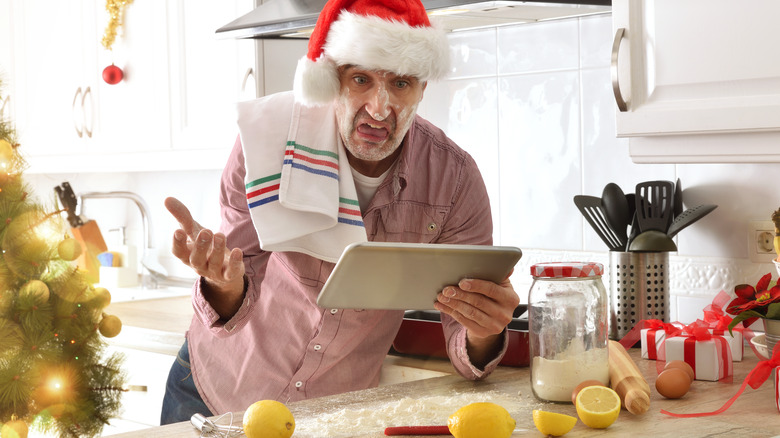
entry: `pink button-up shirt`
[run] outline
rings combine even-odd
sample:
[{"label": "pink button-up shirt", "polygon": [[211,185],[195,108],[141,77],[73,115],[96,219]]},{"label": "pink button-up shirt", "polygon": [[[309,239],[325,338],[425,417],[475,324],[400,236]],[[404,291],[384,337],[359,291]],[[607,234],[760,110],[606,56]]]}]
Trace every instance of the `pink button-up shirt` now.
[{"label": "pink button-up shirt", "polygon": [[[287,402],[373,387],[378,384],[381,366],[402,321],[403,311],[322,309],[316,305],[316,297],[335,265],[297,252],[262,252],[248,209],[244,185],[245,167],[241,144],[237,140],[223,174],[220,199],[222,222],[221,231],[227,236],[227,246],[242,248],[249,284],[242,306],[229,321],[222,321],[203,296],[198,281],[193,290],[194,318],[187,335],[193,375],[200,395],[214,414],[243,410],[262,398]],[[363,217],[368,239],[374,241],[480,244],[492,244],[492,225],[489,202],[484,183],[473,159],[445,136],[443,132],[418,116],[405,138],[399,162],[378,189]],[[449,356],[458,373],[469,379],[482,379],[496,368],[500,355],[481,370],[471,364],[466,352],[465,328],[446,315],[441,315]]]}]

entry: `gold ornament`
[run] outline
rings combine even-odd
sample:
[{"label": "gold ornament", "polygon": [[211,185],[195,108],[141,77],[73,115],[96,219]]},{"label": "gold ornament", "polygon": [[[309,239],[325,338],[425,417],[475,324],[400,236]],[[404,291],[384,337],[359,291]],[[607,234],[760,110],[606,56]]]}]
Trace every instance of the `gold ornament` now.
[{"label": "gold ornament", "polygon": [[72,261],[77,259],[81,255],[82,251],[81,244],[75,239],[71,238],[67,238],[60,242],[57,249],[60,257],[61,258],[66,261]]},{"label": "gold ornament", "polygon": [[103,336],[108,338],[112,338],[116,336],[121,332],[122,326],[121,320],[116,316],[103,313],[103,317],[99,324],[99,331]]},{"label": "gold ornament", "polygon": [[124,15],[126,7],[134,1],[132,0],[106,0],[106,9],[109,15],[109,21],[102,40],[102,44],[106,49],[110,50],[116,38],[117,30],[123,23]]},{"label": "gold ornament", "polygon": [[29,429],[27,425],[24,421],[17,419],[15,415],[12,415],[12,419],[8,422],[2,425],[2,427],[0,430],[0,436],[4,438],[27,438]]},{"label": "gold ornament", "polygon": [[40,305],[44,304],[48,302],[50,297],[50,291],[47,284],[40,280],[34,279],[27,282],[21,287],[20,292],[20,296],[27,296],[35,298],[36,304]]},{"label": "gold ornament", "polygon": [[11,165],[13,159],[14,153],[14,149],[10,142],[4,139],[0,139],[0,170],[7,170]]},{"label": "gold ornament", "polygon": [[93,294],[94,307],[98,309],[103,309],[109,305],[111,301],[111,295],[109,291],[105,288],[101,287],[95,287]]}]

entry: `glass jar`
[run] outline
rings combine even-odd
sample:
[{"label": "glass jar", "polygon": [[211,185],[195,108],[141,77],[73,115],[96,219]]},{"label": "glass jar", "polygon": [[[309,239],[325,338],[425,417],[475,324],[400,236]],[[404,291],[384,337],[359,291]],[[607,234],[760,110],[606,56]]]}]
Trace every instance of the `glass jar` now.
[{"label": "glass jar", "polygon": [[608,343],[608,300],[606,291],[601,279],[603,265],[599,263],[563,262],[535,264],[531,268],[533,282],[529,292],[529,346],[531,361],[531,386],[534,394],[538,399],[555,402],[571,402],[572,391],[580,382],[587,380],[597,380],[605,385],[609,385]]}]

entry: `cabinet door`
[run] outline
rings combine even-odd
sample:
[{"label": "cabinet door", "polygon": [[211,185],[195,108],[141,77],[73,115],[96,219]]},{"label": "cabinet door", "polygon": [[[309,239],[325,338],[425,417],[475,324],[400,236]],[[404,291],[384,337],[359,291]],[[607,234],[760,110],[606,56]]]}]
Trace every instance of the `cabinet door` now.
[{"label": "cabinet door", "polygon": [[95,127],[91,120],[85,125],[85,116],[89,117],[93,102],[86,90],[91,84],[85,78],[85,67],[90,45],[98,45],[92,1],[26,0],[13,0],[12,5],[13,10],[15,87],[14,111],[16,118],[16,129],[25,154],[32,155],[41,155],[57,153],[84,153],[86,140]]},{"label": "cabinet door", "polygon": [[255,98],[254,40],[218,37],[215,32],[218,28],[253,9],[252,0],[236,0],[222,2],[182,0],[176,3],[178,21],[174,44],[176,48],[173,54],[172,65],[176,70],[172,72],[174,78],[172,90],[173,144],[175,149],[183,150],[204,149],[223,149],[227,151],[233,146],[237,133],[235,111],[235,103],[241,100]]},{"label": "cabinet door", "polygon": [[776,24],[780,13],[780,2],[773,0],[753,0],[746,2],[730,0],[614,0],[613,5],[613,27],[616,33],[624,32],[622,39],[616,38],[613,55],[613,87],[619,87],[615,99],[624,98],[627,106],[617,112],[617,136],[648,136],[674,134],[763,132],[780,130],[780,27]]},{"label": "cabinet door", "polygon": [[[88,76],[94,81],[93,88],[97,88],[99,129],[93,141],[88,144],[87,151],[90,155],[100,155],[131,152],[136,153],[170,149],[170,87],[169,68],[171,48],[168,43],[168,1],[135,1],[127,5],[122,25],[110,51],[103,48],[102,41],[108,21],[104,0],[94,0],[99,32],[98,41]],[[108,85],[102,78],[102,70],[113,63],[121,68],[124,74],[123,80],[116,85]]]}]

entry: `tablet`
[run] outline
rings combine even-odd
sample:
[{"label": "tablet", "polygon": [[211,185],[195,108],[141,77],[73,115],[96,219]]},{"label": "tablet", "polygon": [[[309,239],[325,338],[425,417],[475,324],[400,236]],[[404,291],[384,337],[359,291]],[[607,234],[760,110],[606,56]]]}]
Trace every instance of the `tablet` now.
[{"label": "tablet", "polygon": [[318,305],[325,308],[348,309],[433,310],[437,295],[446,285],[454,285],[464,278],[475,278],[500,282],[507,278],[522,255],[520,248],[503,246],[370,242],[350,244],[342,254],[320,293],[317,300]]}]

